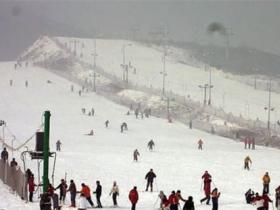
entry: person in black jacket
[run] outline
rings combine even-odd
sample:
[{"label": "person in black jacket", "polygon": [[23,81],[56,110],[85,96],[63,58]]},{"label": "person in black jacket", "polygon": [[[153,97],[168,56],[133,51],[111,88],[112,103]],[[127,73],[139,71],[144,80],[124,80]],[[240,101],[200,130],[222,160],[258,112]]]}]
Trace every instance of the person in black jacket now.
[{"label": "person in black jacket", "polygon": [[6,149],[5,147],[1,153],[1,159],[6,162],[8,159],[8,153]]},{"label": "person in black jacket", "polygon": [[147,192],[150,185],[151,188],[151,193],[153,190],[153,181],[155,177],[156,179],[156,175],[153,171],[153,169],[149,169],[151,170],[146,174],[145,179],[147,179],[147,183],[146,190]]},{"label": "person in black jacket", "polygon": [[96,190],[92,193],[96,194],[97,208],[102,208],[102,205],[100,200],[102,193],[102,187],[100,183],[100,181],[96,181],[96,186],[97,184]]},{"label": "person in black jacket", "polygon": [[61,204],[62,202],[63,204],[65,203],[65,199],[67,190],[67,186],[68,187],[65,180],[63,179],[61,179],[61,183],[55,188],[55,190],[59,189],[60,193],[59,199]]},{"label": "person in black jacket", "polygon": [[186,201],[184,205],[183,210],[195,210],[193,199],[193,197],[191,196],[189,196],[187,201]]},{"label": "person in black jacket", "polygon": [[76,186],[73,180],[70,180],[70,184],[68,190],[66,190],[70,192],[70,197],[71,203],[70,207],[76,207],[76,199],[75,201],[77,192]]}]

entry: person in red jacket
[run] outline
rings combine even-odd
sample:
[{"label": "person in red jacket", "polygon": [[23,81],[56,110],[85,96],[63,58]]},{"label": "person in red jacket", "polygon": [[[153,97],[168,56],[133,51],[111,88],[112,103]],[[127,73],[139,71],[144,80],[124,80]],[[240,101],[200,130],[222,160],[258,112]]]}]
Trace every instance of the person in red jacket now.
[{"label": "person in red jacket", "polygon": [[267,194],[268,193],[264,193],[262,196],[263,202],[263,206],[262,210],[268,210],[269,208],[269,202],[273,202],[269,197]]},{"label": "person in red jacket", "polygon": [[209,175],[208,171],[204,171],[206,172],[203,174],[202,178],[204,181],[204,189],[203,187],[205,195],[205,197],[199,201],[201,202],[201,203],[205,201],[206,199],[206,203],[208,206],[210,201],[211,187],[211,180],[212,182],[211,178],[212,178],[210,174]]},{"label": "person in red jacket", "polygon": [[29,202],[33,202],[33,192],[34,194],[36,184],[34,182],[34,175],[32,174],[29,179],[28,181],[29,191]]},{"label": "person in red jacket", "polygon": [[135,210],[136,208],[136,203],[137,203],[139,198],[138,195],[137,188],[135,185],[133,188],[129,193],[129,199],[132,205],[131,210]]},{"label": "person in red jacket", "polygon": [[170,205],[170,210],[178,210],[178,206],[179,202],[178,198],[175,193],[175,191],[172,191],[170,197],[169,195],[169,200],[168,198]]}]

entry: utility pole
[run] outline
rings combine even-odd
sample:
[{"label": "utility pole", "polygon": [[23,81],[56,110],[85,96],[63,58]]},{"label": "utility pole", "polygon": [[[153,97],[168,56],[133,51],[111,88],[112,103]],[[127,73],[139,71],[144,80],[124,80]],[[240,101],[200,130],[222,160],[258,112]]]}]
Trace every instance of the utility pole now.
[{"label": "utility pole", "polygon": [[270,123],[271,111],[274,111],[274,108],[271,107],[271,87],[272,79],[270,79],[268,85],[268,106],[263,108],[267,111],[268,111],[267,129],[268,135],[267,145],[271,143],[271,134]]},{"label": "utility pole", "polygon": [[73,40],[69,42],[74,44],[74,56],[78,55],[77,54],[77,43],[79,43],[79,41],[77,40]]},{"label": "utility pole", "polygon": [[[211,91],[214,86],[212,84],[212,71],[210,67],[209,69],[209,94],[208,105],[211,105],[211,101],[212,103],[211,98],[211,92],[213,91]],[[206,66],[205,67],[206,69]]]},{"label": "utility pole", "polygon": [[206,106],[207,102],[206,98],[207,96],[206,91],[207,93],[207,88],[210,86],[207,84],[203,84],[205,85],[200,85],[198,86],[199,88],[204,89],[204,96],[203,105]]},{"label": "utility pole", "polygon": [[49,148],[49,142],[50,124],[50,115],[51,117],[50,111],[45,111],[44,116],[45,120],[44,123],[44,139],[43,156],[44,160],[43,167],[43,191],[44,193],[48,191],[47,190],[49,182],[48,174],[49,170],[49,157],[50,153]]},{"label": "utility pole", "polygon": [[96,92],[96,78],[100,76],[95,73],[97,72],[94,72],[93,75],[94,80],[93,81],[93,91]]},{"label": "utility pole", "polygon": [[125,50],[127,46],[132,46],[132,44],[123,44],[122,48],[123,58],[123,64],[122,62],[121,66],[123,69],[123,82],[128,82],[128,76],[126,76],[126,74],[128,75],[128,65],[126,63],[126,59],[125,61],[126,57],[126,53]]},{"label": "utility pole", "polygon": [[162,96],[165,96],[165,77],[167,76],[166,69],[166,58],[167,52],[166,45],[164,45],[164,49],[163,56],[162,61],[163,59],[163,70],[159,73],[162,74],[163,78],[162,76]]}]

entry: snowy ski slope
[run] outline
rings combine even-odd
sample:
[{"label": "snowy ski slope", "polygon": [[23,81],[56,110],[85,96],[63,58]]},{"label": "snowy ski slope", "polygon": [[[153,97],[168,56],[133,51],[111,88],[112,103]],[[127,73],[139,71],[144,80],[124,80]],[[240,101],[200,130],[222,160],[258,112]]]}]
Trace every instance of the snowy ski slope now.
[{"label": "snowy ski slope", "polygon": [[[158,47],[150,46],[130,41],[124,40],[96,39],[97,59],[97,65],[101,67],[106,71],[122,79],[123,72],[121,65],[123,62],[123,46],[125,46],[125,60],[127,65],[130,61],[132,66],[136,68],[137,73],[133,75],[133,67],[129,71],[129,80],[135,84],[142,85],[149,87],[162,88],[162,76],[160,73],[163,68],[163,51]],[[212,102],[214,106],[224,108],[226,112],[231,112],[238,117],[241,113],[244,118],[267,120],[267,113],[264,109],[268,102],[268,94],[266,91],[256,90],[252,87],[232,79],[235,76],[226,74],[219,70],[212,68],[212,83],[214,86],[212,93]],[[178,62],[184,57],[188,57],[187,53],[180,49],[171,47],[168,51],[166,59],[166,91],[172,91],[183,96],[189,96],[194,100],[203,102],[204,91],[197,86],[209,83],[209,70],[204,70],[204,64],[198,64],[203,67],[196,67]],[[93,64],[94,43],[94,39],[84,39],[64,37],[57,38],[62,44],[66,43],[74,50],[73,40],[77,40],[77,55],[83,54],[83,58],[79,58],[89,63]],[[272,106],[276,108],[271,117],[273,123],[280,119],[278,107],[280,103],[280,95],[272,93]],[[194,62],[190,60],[189,63]]]},{"label": "snowy ski slope", "polygon": [[[272,179],[271,190],[275,189],[279,184],[280,177],[279,150],[261,147],[257,147],[255,151],[244,150],[241,143],[208,134],[194,129],[190,130],[184,125],[176,122],[168,124],[165,119],[152,118],[146,119],[137,119],[132,115],[126,116],[127,108],[115,104],[93,93],[83,93],[81,98],[78,94],[79,87],[75,85],[75,91],[71,93],[70,88],[72,83],[43,69],[33,67],[14,70],[13,63],[1,63],[0,68],[1,81],[0,86],[0,118],[6,121],[8,127],[5,132],[9,142],[13,133],[16,137],[15,145],[19,145],[32,135],[42,122],[42,115],[45,110],[51,110],[51,149],[55,150],[55,141],[59,138],[62,142],[62,150],[59,154],[56,168],[55,185],[67,174],[67,180],[74,179],[78,187],[84,182],[94,189],[96,180],[100,180],[103,187],[103,194],[101,199],[105,208],[112,206],[112,200],[108,194],[115,179],[120,187],[119,205],[126,210],[130,209],[130,204],[128,200],[128,192],[134,185],[138,186],[140,197],[137,209],[146,210],[157,209],[154,205],[158,192],[151,193],[144,192],[145,184],[144,176],[152,167],[157,175],[155,190],[162,190],[168,195],[173,190],[181,189],[183,197],[193,195],[197,210],[206,210],[212,207],[199,204],[199,201],[205,194],[201,190],[201,175],[206,169],[213,175],[213,184],[221,190],[220,205],[220,210],[250,210],[256,208],[245,204],[244,193],[249,188],[262,192],[262,175],[268,170]],[[1,182],[0,187],[0,209],[11,210],[39,210],[38,203],[26,204],[10,193]],[[243,161],[246,155],[250,155],[253,162],[252,171],[243,171]],[[87,109],[95,108],[95,117],[85,116],[80,112],[83,107]],[[147,151],[147,143],[153,137],[157,148],[154,152]],[[140,160],[137,164],[132,161],[132,153],[137,147],[140,153]],[[203,151],[197,151],[197,142],[200,137],[205,143]],[[125,121],[128,125],[128,132],[120,133],[120,124]],[[29,161],[26,165],[36,171],[36,162]],[[92,137],[83,135],[89,131],[93,128],[96,134]],[[110,122],[109,129],[105,128],[104,123],[108,118]],[[29,81],[29,87],[24,87],[25,80]],[[34,148],[34,143],[29,143],[28,148]],[[13,86],[9,85],[9,80],[13,80]],[[15,154],[19,162],[19,153]],[[69,199],[67,195],[67,202],[69,205]],[[52,83],[47,83],[48,79]]]}]

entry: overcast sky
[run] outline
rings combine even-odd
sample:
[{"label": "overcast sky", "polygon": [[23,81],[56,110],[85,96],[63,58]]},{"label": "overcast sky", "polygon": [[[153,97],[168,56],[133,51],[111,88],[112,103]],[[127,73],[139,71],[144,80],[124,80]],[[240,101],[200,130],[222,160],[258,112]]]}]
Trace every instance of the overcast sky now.
[{"label": "overcast sky", "polygon": [[[66,0],[52,1],[44,0],[32,1],[28,0],[14,1],[2,1],[0,3],[0,24],[1,30],[0,43],[1,51],[5,48],[11,48],[23,45],[18,42],[28,43],[41,33],[58,34],[71,35],[71,29],[76,36],[80,32],[80,36],[94,36],[96,31],[100,34],[131,35],[131,28],[139,28],[138,36],[147,37],[151,31],[155,31],[161,26],[165,25],[169,31],[169,35],[173,40],[188,41],[192,41],[200,43],[210,43],[219,44],[223,43],[224,38],[218,35],[210,35],[206,33],[207,26],[213,22],[220,22],[226,27],[231,29],[234,34],[231,38],[231,44],[235,46],[247,46],[274,53],[280,55],[280,1],[236,1],[224,0],[220,1],[206,0],[181,1],[171,0],[167,1],[153,0],[90,0],[86,1],[80,0]],[[13,44],[7,45],[10,40]]]}]

